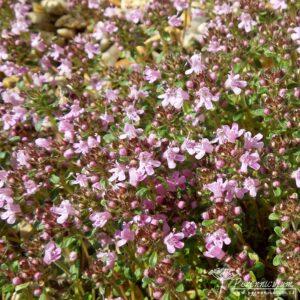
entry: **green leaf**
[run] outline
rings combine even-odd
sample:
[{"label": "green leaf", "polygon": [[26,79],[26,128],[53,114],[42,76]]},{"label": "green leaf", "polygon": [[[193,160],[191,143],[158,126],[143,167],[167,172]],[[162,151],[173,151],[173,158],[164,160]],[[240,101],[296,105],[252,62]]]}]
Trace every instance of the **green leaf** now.
[{"label": "green leaf", "polygon": [[152,253],[149,259],[149,264],[151,267],[155,267],[157,263],[158,259],[158,256],[156,251]]},{"label": "green leaf", "polygon": [[182,292],[185,290],[184,284],[182,283],[181,282],[178,286],[177,284],[176,291],[181,293]]},{"label": "green leaf", "polygon": [[257,275],[256,277],[261,278],[264,274],[264,264],[261,262],[255,262],[257,263],[253,266],[252,271],[255,272],[256,276]]},{"label": "green leaf", "polygon": [[278,266],[282,264],[282,256],[280,255],[276,255],[273,260],[273,264],[274,266]]},{"label": "green leaf", "polygon": [[136,196],[141,197],[142,197],[146,196],[149,192],[148,188],[146,187],[142,187],[136,192]]},{"label": "green leaf", "polygon": [[269,220],[279,220],[280,219],[280,215],[279,215],[276,213],[271,213],[269,216]]},{"label": "green leaf", "polygon": [[259,109],[253,110],[250,112],[255,116],[264,116],[265,115],[264,110],[265,109],[260,108]]},{"label": "green leaf", "polygon": [[282,237],[282,231],[281,227],[277,226],[274,228],[275,233],[280,237]]},{"label": "green leaf", "polygon": [[148,277],[144,277],[142,280],[142,288],[146,288],[151,282],[152,284],[152,279]]},{"label": "green leaf", "polygon": [[105,135],[104,134],[103,139],[107,144],[112,142],[116,140],[116,138],[110,133]]},{"label": "green leaf", "polygon": [[54,184],[58,184],[60,181],[60,177],[54,174],[52,174],[50,178],[50,181]]},{"label": "green leaf", "polygon": [[170,294],[171,293],[167,292],[163,295],[162,300],[171,300]]},{"label": "green leaf", "polygon": [[282,191],[279,187],[274,190],[273,191],[273,192],[275,196],[276,197],[280,197],[282,193]]},{"label": "green leaf", "polygon": [[203,226],[207,227],[215,223],[217,221],[215,220],[204,220],[202,223]]},{"label": "green leaf", "polygon": [[30,283],[31,282],[27,282],[16,286],[15,291],[19,291],[28,287]]}]

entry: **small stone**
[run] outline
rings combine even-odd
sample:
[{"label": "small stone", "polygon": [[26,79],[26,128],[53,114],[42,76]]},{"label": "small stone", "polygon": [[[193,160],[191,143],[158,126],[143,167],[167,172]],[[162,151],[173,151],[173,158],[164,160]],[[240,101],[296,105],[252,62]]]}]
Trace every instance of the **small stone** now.
[{"label": "small stone", "polygon": [[31,12],[28,14],[30,21],[31,19],[31,23],[34,24],[49,23],[50,21],[50,16],[48,14],[44,13]]},{"label": "small stone", "polygon": [[116,45],[114,45],[108,49],[109,50],[104,53],[103,52],[102,59],[103,63],[107,66],[114,66],[118,59],[121,52]]},{"label": "small stone", "polygon": [[68,14],[59,18],[55,23],[55,27],[62,27],[70,29],[79,30],[80,30],[86,27],[86,23],[84,19],[80,16],[73,16],[69,14]]},{"label": "small stone", "polygon": [[20,233],[21,237],[26,240],[30,238],[34,232],[33,227],[32,225],[23,220],[24,221],[21,221],[18,225],[18,226]]},{"label": "small stone", "polygon": [[6,88],[10,88],[14,87],[17,82],[19,81],[19,77],[18,77],[14,75],[9,77],[4,78],[2,82],[4,87]]},{"label": "small stone", "polygon": [[74,38],[75,34],[75,31],[71,29],[63,28],[57,30],[58,35],[59,35],[67,39],[71,39]]},{"label": "small stone", "polygon": [[47,13],[55,15],[63,15],[67,10],[67,4],[65,0],[43,0],[41,3],[42,6]]}]

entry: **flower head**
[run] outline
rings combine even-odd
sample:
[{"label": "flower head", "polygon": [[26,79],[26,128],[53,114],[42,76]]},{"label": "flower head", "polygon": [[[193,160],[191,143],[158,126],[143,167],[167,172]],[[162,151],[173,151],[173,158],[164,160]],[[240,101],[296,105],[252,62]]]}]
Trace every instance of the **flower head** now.
[{"label": "flower head", "polygon": [[247,85],[247,82],[239,79],[241,75],[237,74],[229,73],[227,79],[225,82],[225,87],[228,91],[229,89],[231,90],[235,93],[233,94],[239,95],[241,92],[243,87],[244,89]]},{"label": "flower head", "polygon": [[178,232],[180,233],[176,233],[170,232],[164,239],[164,243],[167,247],[168,252],[172,254],[177,250],[175,249],[180,249],[184,247],[184,243],[181,240],[185,237],[184,233]]},{"label": "flower head", "polygon": [[206,67],[202,61],[202,55],[200,54],[194,54],[188,61],[191,67],[191,68],[186,71],[185,73],[186,75],[190,75],[190,74],[194,73],[198,75],[202,73],[206,68]]},{"label": "flower head", "polygon": [[59,207],[55,207],[51,208],[51,211],[55,214],[60,215],[57,219],[57,223],[60,224],[62,224],[66,222],[69,216],[75,216],[77,213],[78,212],[74,209],[69,200],[63,200],[60,205]]},{"label": "flower head", "polygon": [[45,247],[45,252],[43,260],[47,265],[51,264],[51,263],[56,261],[60,259],[62,251],[53,241],[50,241]]}]

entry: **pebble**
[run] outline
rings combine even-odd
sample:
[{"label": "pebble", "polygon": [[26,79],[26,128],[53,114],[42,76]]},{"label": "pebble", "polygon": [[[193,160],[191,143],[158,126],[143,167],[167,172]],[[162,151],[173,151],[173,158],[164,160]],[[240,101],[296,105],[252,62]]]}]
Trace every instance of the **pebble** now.
[{"label": "pebble", "polygon": [[42,6],[46,13],[47,13],[60,16],[61,15],[65,14],[67,11],[67,4],[65,0],[43,0],[41,3]]},{"label": "pebble", "polygon": [[83,29],[86,27],[86,23],[84,19],[80,16],[75,16],[68,14],[66,15],[64,15],[58,19],[55,23],[55,27],[59,27],[58,28],[62,27],[70,29],[79,30]]},{"label": "pebble", "polygon": [[63,28],[61,28],[57,30],[57,34],[61,36],[62,37],[67,38],[65,39],[70,39],[74,38],[75,34],[75,31],[71,29]]}]

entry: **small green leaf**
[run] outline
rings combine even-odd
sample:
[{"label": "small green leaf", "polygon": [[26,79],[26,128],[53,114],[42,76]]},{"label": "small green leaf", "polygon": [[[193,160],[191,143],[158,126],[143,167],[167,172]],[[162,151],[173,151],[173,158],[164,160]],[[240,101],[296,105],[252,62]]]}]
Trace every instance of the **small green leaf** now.
[{"label": "small green leaf", "polygon": [[269,220],[279,220],[280,218],[280,216],[276,213],[271,213],[269,216]]},{"label": "small green leaf", "polygon": [[116,140],[116,138],[110,133],[105,135],[104,134],[103,139],[107,144],[112,142]]},{"label": "small green leaf", "polygon": [[259,109],[253,110],[250,112],[255,116],[264,116],[265,115],[264,110],[265,109],[260,108]]},{"label": "small green leaf", "polygon": [[28,287],[30,283],[31,282],[27,282],[16,286],[15,291],[19,291]]},{"label": "small green leaf", "polygon": [[155,267],[157,263],[158,259],[158,256],[156,251],[152,253],[149,259],[149,264],[151,267]]},{"label": "small green leaf", "polygon": [[278,266],[282,264],[282,256],[280,255],[276,255],[273,260],[273,264],[274,266]]},{"label": "small green leaf", "polygon": [[275,233],[280,237],[282,237],[282,231],[281,227],[277,226],[274,228]]},{"label": "small green leaf", "polygon": [[176,291],[181,293],[182,292],[185,290],[183,282],[182,284],[181,282],[178,286],[177,284]]},{"label": "small green leaf", "polygon": [[170,300],[171,299],[170,294],[171,293],[167,292],[163,295],[162,300]]},{"label": "small green leaf", "polygon": [[275,196],[276,197],[280,197],[282,193],[282,191],[279,187],[274,190],[273,191],[273,192]]},{"label": "small green leaf", "polygon": [[202,220],[202,225],[206,227],[207,227],[215,223],[217,221],[215,220],[204,220],[203,222]]},{"label": "small green leaf", "polygon": [[50,181],[54,184],[58,184],[60,181],[60,177],[54,174],[52,174],[50,178]]}]

